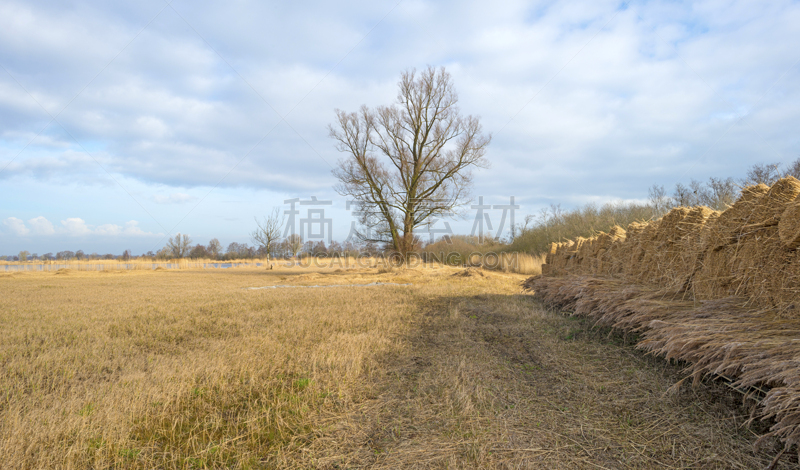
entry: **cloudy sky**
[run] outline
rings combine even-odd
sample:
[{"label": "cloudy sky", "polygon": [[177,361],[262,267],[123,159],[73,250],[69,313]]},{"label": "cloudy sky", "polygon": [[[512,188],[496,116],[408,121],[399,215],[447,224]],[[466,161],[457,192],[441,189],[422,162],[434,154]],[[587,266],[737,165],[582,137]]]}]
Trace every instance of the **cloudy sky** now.
[{"label": "cloudy sky", "polygon": [[[128,3],[91,1],[0,1],[0,254],[77,250],[120,253],[127,248],[139,253],[160,248],[168,234],[188,232],[194,241],[246,242],[256,217],[291,198],[332,200],[325,213],[334,221],[334,238],[346,238],[351,219],[343,199],[333,191],[332,167],[340,157],[326,131],[336,109],[351,110],[393,102],[400,73],[405,69],[444,66],[452,74],[463,113],[480,116],[485,130],[494,136],[487,155],[492,168],[476,172],[474,194],[489,204],[507,204],[512,195],[521,206],[516,221],[554,202],[570,208],[587,202],[646,199],[649,185],[704,180],[711,176],[743,176],[748,166],[762,162],[790,162],[800,157],[800,49],[800,2],[649,2],[585,1],[495,2],[398,0],[361,2],[291,2],[152,0]],[[471,219],[451,222],[458,232],[470,232]]]}]

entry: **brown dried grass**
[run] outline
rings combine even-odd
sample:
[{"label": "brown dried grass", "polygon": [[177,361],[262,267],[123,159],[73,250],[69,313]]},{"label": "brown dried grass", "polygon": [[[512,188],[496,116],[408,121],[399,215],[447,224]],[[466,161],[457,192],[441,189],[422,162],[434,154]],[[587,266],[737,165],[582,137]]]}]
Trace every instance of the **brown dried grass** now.
[{"label": "brown dried grass", "polygon": [[702,377],[719,375],[734,378],[733,386],[745,390],[749,387],[769,387],[760,404],[761,419],[774,419],[775,424],[764,437],[779,436],[788,446],[800,444],[800,410],[797,406],[800,396],[800,364],[796,359],[800,354],[800,320],[786,319],[773,310],[748,308],[744,299],[733,297],[701,302],[683,300],[680,292],[670,293],[650,287],[629,284],[618,280],[584,276],[530,278],[524,285],[549,304],[595,320],[598,324],[642,334],[638,347],[666,358],[686,361],[689,374],[696,384]]},{"label": "brown dried grass", "polygon": [[[274,270],[246,269],[206,272],[194,270],[99,272],[21,273],[1,277],[0,318],[0,468],[104,469],[111,468],[499,468],[759,468],[769,463],[770,455],[751,453],[751,431],[740,426],[747,417],[743,410],[716,405],[711,397],[684,390],[674,397],[662,397],[678,371],[632,350],[583,323],[544,310],[531,296],[518,293],[523,276],[496,271],[482,277],[452,277],[459,269],[433,265],[378,274],[376,269],[302,269],[277,266]],[[401,286],[247,290],[243,288],[277,284],[304,285],[364,284],[372,281],[414,284]]]}]

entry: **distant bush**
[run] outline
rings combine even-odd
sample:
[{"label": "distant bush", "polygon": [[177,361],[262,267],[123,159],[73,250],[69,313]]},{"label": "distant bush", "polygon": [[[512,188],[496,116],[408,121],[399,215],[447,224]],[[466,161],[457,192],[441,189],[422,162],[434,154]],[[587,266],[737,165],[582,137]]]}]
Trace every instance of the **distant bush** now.
[{"label": "distant bush", "polygon": [[456,235],[425,246],[420,253],[424,261],[459,266],[479,266],[488,269],[525,274],[541,274],[541,266],[544,262],[544,257],[537,255],[532,256],[526,253],[514,252],[512,246],[502,241],[490,238],[481,239],[477,237]]},{"label": "distant bush", "polygon": [[654,207],[648,204],[616,202],[603,205],[589,204],[573,210],[564,210],[558,205],[554,205],[543,211],[538,217],[528,216],[524,225],[517,228],[517,233],[513,241],[505,247],[505,251],[511,251],[529,253],[535,255],[545,253],[553,242],[558,242],[579,237],[590,237],[602,231],[606,232],[616,225],[627,227],[630,223],[654,219],[659,215]]},{"label": "distant bush", "polygon": [[469,264],[470,255],[476,253],[481,254],[504,251],[505,245],[502,243],[486,237],[482,242],[478,237],[459,235],[453,235],[448,238],[440,240],[432,244],[429,244],[421,250],[421,254],[424,260],[429,261],[433,261],[456,265]]}]

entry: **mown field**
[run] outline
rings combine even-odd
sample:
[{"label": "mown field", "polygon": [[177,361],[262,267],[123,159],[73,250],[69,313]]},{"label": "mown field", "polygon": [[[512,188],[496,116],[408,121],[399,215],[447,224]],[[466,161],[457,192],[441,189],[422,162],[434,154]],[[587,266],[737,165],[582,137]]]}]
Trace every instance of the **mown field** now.
[{"label": "mown field", "polygon": [[[413,270],[264,268],[156,270],[0,274],[0,466],[4,469],[215,468],[765,468],[778,448],[772,441],[754,452],[755,432],[743,424],[749,418],[739,396],[714,383],[665,395],[667,388],[681,378],[681,367],[638,353],[623,337],[593,329],[581,320],[547,311],[519,287],[525,275],[432,266]],[[375,283],[404,284],[349,287],[246,289],[274,285],[302,286]]]}]

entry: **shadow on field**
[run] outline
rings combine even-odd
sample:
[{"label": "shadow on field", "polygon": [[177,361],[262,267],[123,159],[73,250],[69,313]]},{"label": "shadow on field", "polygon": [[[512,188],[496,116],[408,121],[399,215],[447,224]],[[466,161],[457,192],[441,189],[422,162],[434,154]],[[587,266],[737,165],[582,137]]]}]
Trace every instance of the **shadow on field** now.
[{"label": "shadow on field", "polygon": [[[408,344],[405,355],[382,358],[386,377],[377,385],[376,398],[363,404],[350,419],[347,439],[337,442],[337,453],[317,460],[321,468],[712,468],[765,468],[781,448],[777,441],[770,441],[754,452],[753,443],[765,424],[745,425],[750,411],[740,396],[719,384],[709,383],[667,394],[667,389],[683,377],[680,366],[636,351],[634,338],[591,327],[585,320],[549,311],[529,295],[480,294],[428,298],[404,341]],[[793,468],[786,457],[779,468]]]},{"label": "shadow on field", "polygon": [[288,268],[282,267],[273,269],[259,269],[255,272],[252,270],[238,270],[232,269],[225,272],[225,276],[237,276],[235,275],[250,277],[257,274],[267,277],[278,277],[293,278],[307,276],[323,278],[327,277],[336,278],[358,275],[377,275],[393,271],[385,271],[381,272],[375,268],[369,268],[357,269],[353,268],[315,269],[300,267],[294,267]]}]

